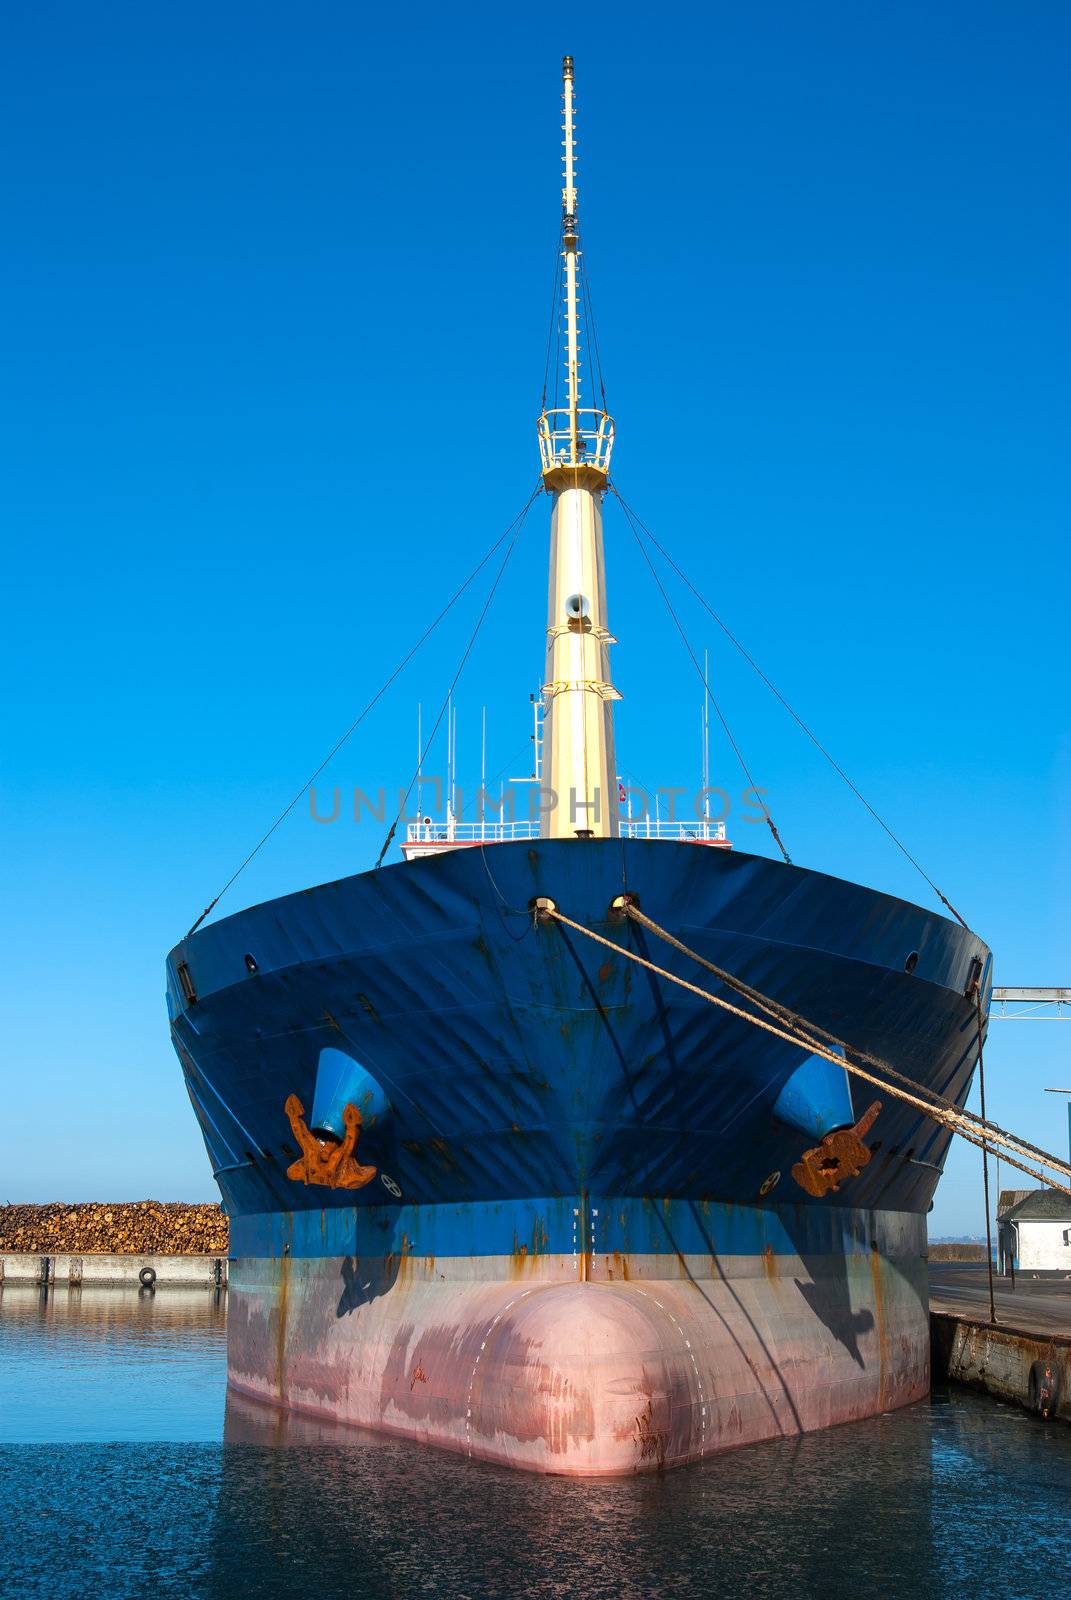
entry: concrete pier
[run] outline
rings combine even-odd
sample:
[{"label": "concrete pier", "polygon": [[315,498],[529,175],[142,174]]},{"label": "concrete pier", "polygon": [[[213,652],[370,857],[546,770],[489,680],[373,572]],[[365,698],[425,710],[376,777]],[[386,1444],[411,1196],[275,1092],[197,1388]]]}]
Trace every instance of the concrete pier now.
[{"label": "concrete pier", "polygon": [[1039,1334],[998,1324],[992,1325],[976,1322],[955,1313],[931,1312],[932,1377],[966,1384],[1004,1400],[1017,1402],[1036,1414],[1071,1421],[1071,1338],[1050,1334]]},{"label": "concrete pier", "polygon": [[227,1287],[228,1263],[226,1256],[131,1254],[37,1254],[0,1252],[0,1288],[5,1283],[63,1287],[94,1286],[141,1287],[143,1271],[154,1273],[153,1287],[166,1288],[171,1286],[217,1288]]},{"label": "concrete pier", "polygon": [[1062,1276],[1017,1273],[1015,1280],[999,1276],[995,1281],[996,1323],[989,1321],[988,1285],[985,1264],[932,1264],[930,1268],[931,1357],[933,1379],[964,1383],[1001,1399],[1019,1403],[1036,1414],[1071,1421],[1071,1281]]}]

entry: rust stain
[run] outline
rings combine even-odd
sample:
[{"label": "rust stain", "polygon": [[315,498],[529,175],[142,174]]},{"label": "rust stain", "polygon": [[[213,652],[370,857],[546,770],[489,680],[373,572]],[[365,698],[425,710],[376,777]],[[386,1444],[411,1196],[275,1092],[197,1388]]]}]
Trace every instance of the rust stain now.
[{"label": "rust stain", "polygon": [[360,1005],[371,1018],[376,1021],[380,1020],[377,1012],[372,1002],[366,994],[359,992],[356,997]]},{"label": "rust stain", "polygon": [[325,1009],[323,1013],[324,1018],[329,1025],[336,1031],[341,1032],[340,1025],[330,1011]]},{"label": "rust stain", "polygon": [[772,1245],[767,1242],[762,1253],[763,1264],[766,1276],[771,1282],[776,1281],[778,1275],[776,1259]]},{"label": "rust stain", "polygon": [[870,1265],[873,1289],[879,1365],[878,1399],[879,1407],[884,1409],[887,1403],[886,1392],[886,1379],[888,1363],[887,1333],[881,1274],[881,1256],[875,1244],[870,1251]]},{"label": "rust stain", "polygon": [[447,1171],[458,1171],[458,1164],[451,1152],[449,1146],[443,1138],[436,1138],[428,1141],[428,1148],[437,1155]]},{"label": "rust stain", "polygon": [[519,1241],[515,1232],[510,1260],[510,1274],[514,1279],[523,1278],[531,1274],[531,1270],[535,1264],[538,1251],[537,1246],[538,1222],[533,1229],[533,1244],[530,1251],[528,1243]]},{"label": "rust stain", "polygon": [[278,1258],[279,1272],[279,1289],[277,1305],[276,1344],[275,1356],[276,1376],[276,1385],[280,1399],[284,1399],[284,1380],[290,1268],[290,1255],[285,1253]]},{"label": "rust stain", "polygon": [[658,1471],[664,1470],[666,1451],[666,1438],[664,1430],[655,1429],[653,1419],[653,1405],[650,1397],[643,1411],[636,1417],[633,1434],[639,1449],[639,1457],[641,1461],[656,1459]]},{"label": "rust stain", "polygon": [[613,974],[613,966],[612,961],[608,959],[598,970],[598,979],[600,983],[604,984],[608,982]]},{"label": "rust stain", "polygon": [[418,1363],[413,1369],[410,1386],[410,1392],[414,1389],[417,1382],[427,1383],[427,1377],[422,1366]]}]

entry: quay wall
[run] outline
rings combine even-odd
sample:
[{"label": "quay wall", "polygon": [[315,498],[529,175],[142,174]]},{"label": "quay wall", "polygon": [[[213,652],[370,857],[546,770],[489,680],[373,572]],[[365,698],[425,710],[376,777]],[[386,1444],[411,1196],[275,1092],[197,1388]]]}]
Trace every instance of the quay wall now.
[{"label": "quay wall", "polygon": [[44,1254],[0,1252],[0,1290],[5,1283],[61,1287],[101,1286],[142,1287],[141,1273],[146,1269],[155,1274],[150,1285],[155,1288],[178,1287],[226,1288],[228,1278],[227,1256],[138,1254]]},{"label": "quay wall", "polygon": [[1071,1337],[1013,1328],[1003,1324],[996,1325],[950,1312],[931,1312],[932,1373],[935,1380],[946,1379],[980,1389],[1000,1399],[1016,1402],[1037,1415],[1071,1421]]}]

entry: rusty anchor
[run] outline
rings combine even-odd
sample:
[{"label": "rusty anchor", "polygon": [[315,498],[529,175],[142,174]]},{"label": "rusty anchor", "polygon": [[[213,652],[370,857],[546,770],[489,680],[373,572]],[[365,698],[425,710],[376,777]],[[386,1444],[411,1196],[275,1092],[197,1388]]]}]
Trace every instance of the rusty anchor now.
[{"label": "rusty anchor", "polygon": [[377,1167],[359,1165],[354,1158],[358,1133],[362,1124],[361,1112],[352,1104],[347,1104],[342,1112],[345,1132],[341,1140],[318,1137],[309,1130],[304,1120],[304,1108],[297,1095],[291,1094],[286,1100],[284,1108],[302,1155],[287,1170],[288,1178],[311,1185],[348,1189],[359,1189],[373,1180]]},{"label": "rusty anchor", "polygon": [[857,1176],[870,1159],[872,1152],[863,1141],[881,1110],[881,1101],[874,1101],[853,1127],[834,1130],[825,1136],[818,1145],[804,1152],[799,1162],[792,1167],[792,1176],[805,1191],[816,1198],[821,1198],[828,1192],[836,1192],[844,1180]]}]

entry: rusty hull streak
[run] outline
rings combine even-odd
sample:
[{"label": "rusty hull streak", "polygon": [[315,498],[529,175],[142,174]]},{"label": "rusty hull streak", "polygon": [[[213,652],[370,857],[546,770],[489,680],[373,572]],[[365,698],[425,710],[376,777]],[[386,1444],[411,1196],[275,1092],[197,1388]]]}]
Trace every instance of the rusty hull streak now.
[{"label": "rusty hull streak", "polygon": [[882,1279],[882,1263],[879,1251],[872,1247],[869,1253],[874,1304],[879,1366],[878,1383],[878,1399],[879,1407],[884,1409],[887,1403],[887,1376],[889,1368],[889,1357]]},{"label": "rusty hull streak", "polygon": [[288,1310],[289,1306],[290,1254],[284,1253],[277,1259],[278,1277],[278,1292],[275,1310],[276,1324],[275,1353],[275,1385],[279,1398],[283,1399],[285,1395],[285,1366]]},{"label": "rusty hull streak", "polygon": [[[845,1394],[840,1420],[915,1401],[927,1388],[925,1318],[910,1282],[872,1256],[855,1279],[852,1300],[874,1314],[854,1356],[848,1346],[813,1341],[809,1300],[793,1293],[786,1262],[764,1256],[764,1269],[733,1284],[680,1282],[664,1256],[658,1276],[648,1276],[620,1250],[597,1258],[610,1281],[577,1282],[571,1267],[548,1256],[542,1220],[531,1242],[518,1240],[498,1279],[450,1282],[436,1277],[434,1258],[413,1253],[412,1236],[405,1233],[382,1274],[393,1286],[338,1317],[338,1264],[277,1256],[271,1283],[237,1263],[232,1287],[230,1376],[235,1389],[308,1413],[323,1415],[530,1470],[584,1476],[660,1471],[735,1445],[828,1426],[830,1395]],[[768,1348],[773,1326],[783,1341],[775,1359]]]},{"label": "rusty hull streak", "polygon": [[635,1430],[634,1434],[641,1463],[654,1458],[658,1472],[663,1472],[665,1467],[667,1442],[665,1431],[654,1427],[652,1398],[648,1397],[645,1409],[635,1418]]}]

